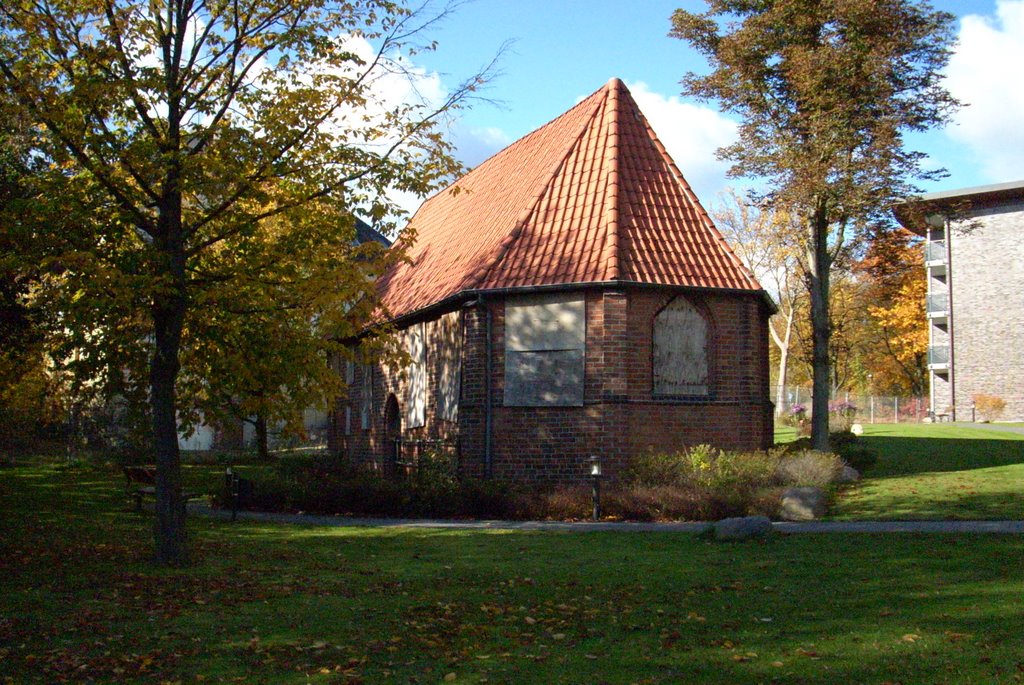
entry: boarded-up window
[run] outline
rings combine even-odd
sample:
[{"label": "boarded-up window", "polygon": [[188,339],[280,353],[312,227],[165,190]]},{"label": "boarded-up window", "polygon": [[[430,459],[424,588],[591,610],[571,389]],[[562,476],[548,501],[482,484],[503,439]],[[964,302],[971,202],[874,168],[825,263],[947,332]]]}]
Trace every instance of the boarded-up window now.
[{"label": "boarded-up window", "polygon": [[373,392],[372,391],[372,365],[367,364],[362,366],[361,405],[361,428],[368,431],[371,427],[372,403]]},{"label": "boarded-up window", "polygon": [[584,385],[585,327],[585,302],[582,295],[556,294],[507,299],[505,310],[505,374],[504,403],[508,406],[582,406]]},{"label": "boarded-up window", "polygon": [[408,383],[407,390],[406,415],[406,426],[411,429],[425,425],[426,411],[426,347],[424,337],[424,325],[420,323],[409,327],[405,332],[405,347],[410,359],[407,374]]},{"label": "boarded-up window", "polygon": [[350,406],[344,406],[344,435],[349,436],[352,432],[352,411]]},{"label": "boarded-up window", "polygon": [[436,385],[437,414],[440,419],[452,422],[457,422],[460,392],[462,339],[459,312],[450,312],[439,319],[436,323],[436,335],[432,339],[435,343],[432,352],[438,366],[438,377]]},{"label": "boarded-up window", "polygon": [[355,367],[355,363],[348,359],[345,363],[345,372],[344,379],[347,386],[351,387],[354,382],[355,375],[354,371]]},{"label": "boarded-up window", "polygon": [[683,297],[677,297],[655,317],[653,335],[653,355],[654,393],[662,395],[708,395],[708,360],[707,348],[708,328],[706,320],[698,310]]}]

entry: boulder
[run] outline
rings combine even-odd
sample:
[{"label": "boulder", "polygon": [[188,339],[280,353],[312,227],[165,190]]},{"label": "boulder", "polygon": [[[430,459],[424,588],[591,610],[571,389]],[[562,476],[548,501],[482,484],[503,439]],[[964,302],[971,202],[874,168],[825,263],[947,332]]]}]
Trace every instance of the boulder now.
[{"label": "boulder", "polygon": [[787,489],[783,492],[778,516],[784,521],[809,521],[817,519],[824,515],[826,511],[826,495],[824,491],[815,487],[793,487]]},{"label": "boulder", "polygon": [[844,465],[835,480],[838,483],[850,483],[858,481],[860,478],[860,473],[854,468],[848,465]]},{"label": "boulder", "polygon": [[856,436],[861,436],[864,432],[863,426],[859,423],[855,423],[851,425],[850,430],[851,433]]},{"label": "boulder", "polygon": [[772,525],[770,519],[763,516],[750,516],[724,519],[716,522],[713,527],[714,540],[743,540],[766,537],[771,531]]}]

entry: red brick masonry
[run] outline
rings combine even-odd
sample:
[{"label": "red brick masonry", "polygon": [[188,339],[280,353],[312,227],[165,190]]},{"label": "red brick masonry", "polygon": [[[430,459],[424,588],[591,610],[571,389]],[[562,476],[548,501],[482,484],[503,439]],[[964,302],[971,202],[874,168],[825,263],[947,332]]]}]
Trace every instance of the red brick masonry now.
[{"label": "red brick masonry", "polygon": [[[403,438],[458,438],[462,472],[472,476],[485,476],[487,316],[490,312],[492,337],[491,381],[492,431],[491,474],[494,478],[524,481],[575,482],[586,478],[585,458],[598,454],[604,462],[606,475],[614,479],[632,456],[648,450],[673,451],[688,445],[707,443],[729,449],[762,449],[772,444],[767,335],[768,306],[760,293],[649,287],[621,287],[613,290],[593,287],[586,290],[586,340],[583,407],[504,407],[504,300],[499,294],[462,306],[462,357],[460,402],[457,423],[440,420],[435,413],[440,356],[431,352],[438,340],[436,318],[426,321],[427,368],[427,421],[424,427],[402,431]],[[709,396],[668,398],[653,396],[652,335],[654,316],[670,301],[682,294],[704,313],[709,322]],[[385,402],[392,392],[404,412],[407,388],[402,374],[379,365],[374,367],[372,427],[363,431],[359,424],[360,372],[349,398],[338,403],[331,439],[332,449],[355,460],[380,466],[386,463],[391,445],[385,423]],[[345,405],[352,409],[351,435],[344,435]]]}]

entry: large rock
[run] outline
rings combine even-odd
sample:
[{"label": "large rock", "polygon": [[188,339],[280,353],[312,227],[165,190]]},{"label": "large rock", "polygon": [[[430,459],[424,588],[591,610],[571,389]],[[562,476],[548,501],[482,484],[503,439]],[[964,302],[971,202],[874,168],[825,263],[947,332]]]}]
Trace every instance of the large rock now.
[{"label": "large rock", "polygon": [[766,537],[771,531],[772,525],[770,519],[763,516],[751,516],[724,519],[715,523],[713,528],[715,540],[743,540]]},{"label": "large rock", "polygon": [[779,513],[781,519],[787,521],[810,521],[822,517],[826,512],[826,495],[824,491],[815,487],[793,487],[785,490],[782,495]]},{"label": "large rock", "polygon": [[860,478],[860,473],[854,468],[848,465],[844,465],[835,480],[838,483],[850,483],[858,481]]}]

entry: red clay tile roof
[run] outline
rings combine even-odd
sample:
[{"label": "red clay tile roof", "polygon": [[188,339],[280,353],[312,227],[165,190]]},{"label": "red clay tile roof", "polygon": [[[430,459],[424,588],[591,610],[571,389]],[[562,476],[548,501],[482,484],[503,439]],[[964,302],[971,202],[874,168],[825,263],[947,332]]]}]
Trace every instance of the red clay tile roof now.
[{"label": "red clay tile roof", "polygon": [[559,117],[509,146],[424,203],[410,223],[418,237],[409,252],[411,263],[398,264],[378,280],[383,303],[391,317],[404,316],[461,293],[528,286],[620,282],[761,291],[761,287],[733,253],[652,130],[623,83],[613,78],[607,85]]}]

